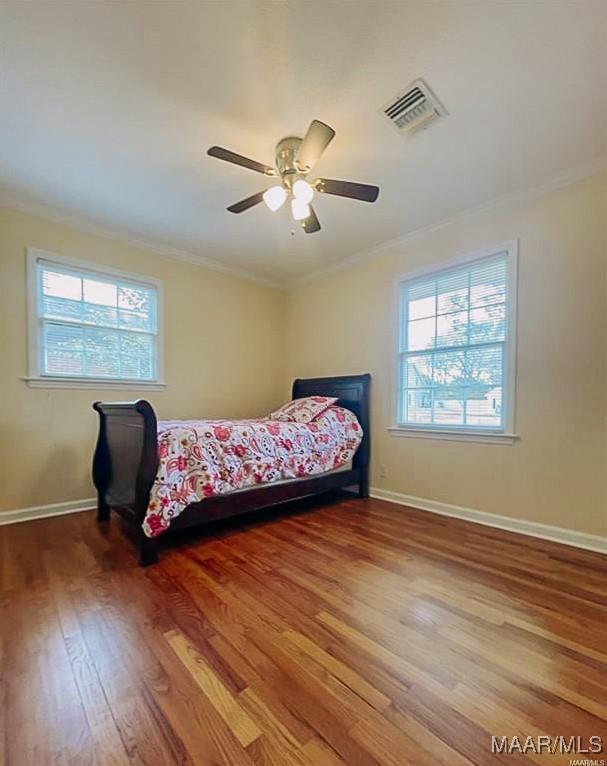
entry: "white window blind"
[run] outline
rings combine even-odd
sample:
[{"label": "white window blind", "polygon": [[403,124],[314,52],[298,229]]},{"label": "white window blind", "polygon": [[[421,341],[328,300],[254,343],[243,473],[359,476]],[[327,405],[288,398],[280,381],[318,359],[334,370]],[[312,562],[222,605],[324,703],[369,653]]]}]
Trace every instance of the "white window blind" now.
[{"label": "white window blind", "polygon": [[156,381],[158,377],[158,287],[97,270],[72,266],[59,261],[36,258],[37,350],[40,376],[60,378],[96,379],[120,381]]},{"label": "white window blind", "polygon": [[398,412],[398,425],[416,428],[449,430],[504,431],[507,423],[510,379],[509,366],[513,356],[510,347],[511,256],[509,252],[503,252],[401,283]]}]

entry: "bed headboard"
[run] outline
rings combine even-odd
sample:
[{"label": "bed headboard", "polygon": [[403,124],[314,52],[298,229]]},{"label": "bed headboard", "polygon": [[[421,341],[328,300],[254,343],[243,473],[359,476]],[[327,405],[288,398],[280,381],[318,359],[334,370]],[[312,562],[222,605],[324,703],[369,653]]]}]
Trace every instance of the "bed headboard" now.
[{"label": "bed headboard", "polygon": [[294,380],[292,390],[292,399],[318,395],[338,397],[338,405],[352,411],[356,416],[363,430],[363,439],[353,461],[354,467],[368,465],[370,452],[370,395],[371,375],[367,374],[357,375],[302,379]]}]

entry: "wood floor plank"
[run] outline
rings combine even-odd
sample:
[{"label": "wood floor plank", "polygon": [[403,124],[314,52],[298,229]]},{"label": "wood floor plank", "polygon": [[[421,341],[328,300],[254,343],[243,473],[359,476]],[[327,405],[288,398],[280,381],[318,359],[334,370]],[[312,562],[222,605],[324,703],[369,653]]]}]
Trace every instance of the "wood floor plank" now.
[{"label": "wood floor plank", "polygon": [[90,512],[0,528],[0,763],[4,766],[342,766],[487,766],[520,763],[560,765],[567,757],[490,753],[491,736],[603,737],[607,744],[607,557],[386,503],[342,495],[223,527],[165,548],[158,565],[141,570],[117,520],[99,526]]},{"label": "wood floor plank", "polygon": [[328,653],[297,631],[289,630],[283,634],[287,640],[293,643],[321,665],[353,691],[377,710],[382,710],[390,705],[390,699],[375,688],[356,672],[339,660]]},{"label": "wood floor plank", "polygon": [[252,761],[206,696],[202,694],[195,680],[174,652],[159,629],[147,622],[146,611],[137,604],[134,617],[141,631],[141,641],[137,644],[144,642],[157,660],[156,665],[149,665],[143,673],[145,688],[153,698],[174,733],[186,749],[188,758],[195,764],[216,764],[252,766]]},{"label": "wood floor plank", "polygon": [[358,720],[354,711],[336,697],[330,694],[315,677],[309,674],[278,646],[274,638],[269,642],[263,634],[252,630],[251,635],[253,642],[268,655],[272,663],[265,669],[273,685],[281,688],[281,695],[286,705],[294,715],[302,716],[309,726],[317,732],[348,763],[355,763],[361,766],[372,766],[378,762],[349,736],[348,731]]},{"label": "wood floor plank", "polygon": [[321,764],[324,766],[344,766],[345,762],[334,749],[329,746],[329,744],[322,739],[316,737],[304,745],[302,750],[311,762],[316,765]]},{"label": "wood floor plank", "polygon": [[[310,761],[296,739],[289,730],[252,688],[247,688],[239,694],[239,701],[263,733],[264,746],[263,751],[255,760],[263,763],[290,766],[315,766],[314,762]],[[251,755],[253,749],[249,746],[248,750]]]},{"label": "wood floor plank", "polygon": [[181,661],[187,669],[242,745],[246,747],[261,735],[261,732],[239,703],[205,661],[203,657],[189,644],[183,635],[175,630],[165,634],[165,638]]}]

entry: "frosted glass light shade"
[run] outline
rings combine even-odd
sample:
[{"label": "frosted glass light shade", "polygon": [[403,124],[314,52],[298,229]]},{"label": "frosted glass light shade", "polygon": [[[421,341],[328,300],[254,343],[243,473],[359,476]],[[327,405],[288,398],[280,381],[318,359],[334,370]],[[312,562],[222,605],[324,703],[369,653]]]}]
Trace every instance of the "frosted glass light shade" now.
[{"label": "frosted glass light shade", "polygon": [[293,186],[293,193],[295,198],[303,203],[308,204],[311,202],[314,195],[314,191],[311,185],[302,179],[298,179]]},{"label": "frosted glass light shade", "polygon": [[283,205],[287,198],[287,194],[283,186],[277,185],[266,190],[263,195],[263,199],[266,205],[271,211],[275,212]]},{"label": "frosted glass light shade", "polygon": [[308,204],[295,197],[291,202],[291,208],[293,217],[297,222],[306,218],[310,215],[310,209]]}]

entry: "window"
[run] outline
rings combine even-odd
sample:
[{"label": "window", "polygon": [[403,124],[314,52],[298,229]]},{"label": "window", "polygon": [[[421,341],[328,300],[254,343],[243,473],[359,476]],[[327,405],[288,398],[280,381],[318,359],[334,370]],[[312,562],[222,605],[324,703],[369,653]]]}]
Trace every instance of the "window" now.
[{"label": "window", "polygon": [[96,387],[161,385],[161,339],[159,330],[161,285],[157,280],[125,274],[117,271],[30,249],[28,254],[30,352],[30,385],[60,385],[81,384]]},{"label": "window", "polygon": [[511,439],[513,427],[515,338],[516,248],[512,245],[480,255],[471,256],[457,264],[400,282],[400,318],[398,360],[397,424],[392,430],[408,430],[421,432],[507,435]]}]

